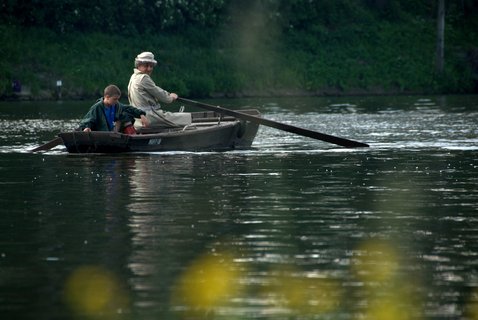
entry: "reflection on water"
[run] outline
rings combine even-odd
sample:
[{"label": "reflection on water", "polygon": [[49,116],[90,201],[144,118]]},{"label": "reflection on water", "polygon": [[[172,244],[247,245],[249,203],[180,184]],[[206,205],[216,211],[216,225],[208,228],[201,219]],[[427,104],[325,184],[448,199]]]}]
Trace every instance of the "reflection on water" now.
[{"label": "reflection on water", "polygon": [[[0,226],[0,312],[7,317],[33,318],[132,319],[439,319],[477,318],[478,268],[478,180],[476,106],[450,106],[450,101],[415,97],[406,101],[380,98],[279,100],[262,104],[268,118],[370,143],[371,149],[349,150],[268,128],[262,127],[252,150],[217,153],[154,153],[119,155],[67,155],[60,147],[43,154],[28,154],[27,149],[52,138],[56,131],[76,126],[76,116],[35,118],[15,122],[11,114],[0,119],[5,126],[0,132],[1,221]],[[38,133],[28,127],[41,124],[44,130]]]}]

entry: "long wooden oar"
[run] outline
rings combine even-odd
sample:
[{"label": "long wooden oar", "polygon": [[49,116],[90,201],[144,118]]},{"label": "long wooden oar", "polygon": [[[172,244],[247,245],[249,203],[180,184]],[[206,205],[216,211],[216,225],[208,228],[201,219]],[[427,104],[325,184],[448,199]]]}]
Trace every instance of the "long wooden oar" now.
[{"label": "long wooden oar", "polygon": [[263,125],[304,136],[323,141],[339,145],[348,148],[365,147],[369,147],[369,145],[364,143],[346,139],[298,127],[278,122],[247,114],[217,106],[215,106],[183,98],[178,98],[179,101],[186,102],[207,110],[216,112],[252,122]]},{"label": "long wooden oar", "polygon": [[59,137],[56,138],[46,143],[31,150],[29,151],[32,152],[45,151],[50,149],[54,147],[63,143],[63,140]]}]

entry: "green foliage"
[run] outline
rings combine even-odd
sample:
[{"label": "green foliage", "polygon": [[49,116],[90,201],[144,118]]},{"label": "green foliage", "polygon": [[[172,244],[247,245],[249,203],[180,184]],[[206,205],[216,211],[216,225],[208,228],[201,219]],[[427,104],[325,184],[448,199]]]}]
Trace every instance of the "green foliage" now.
[{"label": "green foliage", "polygon": [[88,0],[50,0],[46,6],[42,0],[24,0],[20,1],[6,0],[0,7],[0,17],[4,24],[9,25],[13,24],[28,27],[45,27],[59,33],[68,33],[76,31],[85,32],[93,32],[101,30],[107,33],[112,32],[119,32],[130,35],[169,29],[178,29],[191,24],[199,26],[208,26],[217,24],[222,17],[221,12],[224,8],[224,0],[165,0],[161,1],[151,0],[105,0],[92,2]]},{"label": "green foliage", "polygon": [[447,0],[446,49],[446,66],[444,75],[436,75],[434,66],[435,44],[435,2],[416,0],[247,0],[243,1],[223,0],[162,0],[107,0],[92,4],[84,0],[55,1],[51,6],[40,5],[40,0],[18,1],[8,0],[0,8],[0,54],[0,96],[11,95],[11,80],[16,79],[29,86],[37,97],[49,98],[54,91],[56,80],[63,79],[64,97],[83,98],[97,97],[108,83],[115,83],[125,92],[133,66],[134,56],[143,51],[152,51],[160,62],[152,75],[157,84],[168,90],[179,94],[200,97],[221,94],[285,92],[417,92],[471,92],[476,85],[478,77],[476,63],[468,56],[478,48],[478,20],[476,16],[477,0]]}]

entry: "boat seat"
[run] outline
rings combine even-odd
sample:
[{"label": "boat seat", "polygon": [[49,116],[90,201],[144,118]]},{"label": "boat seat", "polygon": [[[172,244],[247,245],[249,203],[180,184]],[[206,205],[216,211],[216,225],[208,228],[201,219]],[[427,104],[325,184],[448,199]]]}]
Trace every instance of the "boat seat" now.
[{"label": "boat seat", "polygon": [[223,117],[216,117],[198,118],[194,118],[192,119],[192,123],[207,122],[211,122],[228,121],[232,121],[236,120],[236,118],[231,116],[225,116]]},{"label": "boat seat", "polygon": [[177,131],[182,130],[182,127],[142,127],[136,130],[138,134],[150,134],[168,132],[173,131]]}]

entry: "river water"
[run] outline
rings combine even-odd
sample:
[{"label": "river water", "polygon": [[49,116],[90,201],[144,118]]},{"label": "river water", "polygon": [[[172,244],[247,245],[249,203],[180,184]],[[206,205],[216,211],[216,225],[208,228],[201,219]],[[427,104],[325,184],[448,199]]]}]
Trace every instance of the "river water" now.
[{"label": "river water", "polygon": [[196,153],[175,152],[114,155],[68,155],[61,146],[44,153],[31,154],[28,150],[53,138],[59,131],[74,129],[92,102],[0,102],[0,313],[3,319],[452,319],[478,319],[478,96],[267,98],[204,101],[233,109],[258,107],[266,118],[370,144],[367,149],[348,149],[262,126],[251,150]]}]

